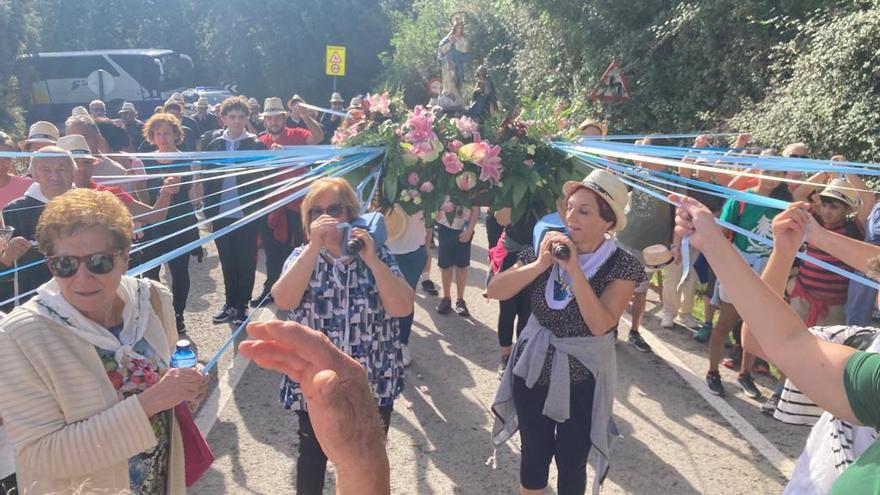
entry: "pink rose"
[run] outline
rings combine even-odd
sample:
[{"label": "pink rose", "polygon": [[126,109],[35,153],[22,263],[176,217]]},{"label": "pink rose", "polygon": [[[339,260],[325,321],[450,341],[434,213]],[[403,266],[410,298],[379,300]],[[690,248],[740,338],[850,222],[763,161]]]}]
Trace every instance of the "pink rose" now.
[{"label": "pink rose", "polygon": [[453,175],[458,173],[462,171],[464,167],[463,163],[455,153],[451,152],[448,152],[443,155],[442,159],[446,172]]},{"label": "pink rose", "polygon": [[429,193],[433,192],[434,188],[433,184],[429,181],[427,181],[422,184],[420,188],[420,191],[424,193]]},{"label": "pink rose", "polygon": [[419,177],[417,173],[413,172],[411,172],[408,177],[408,184],[411,186],[415,186],[417,185],[419,181]]},{"label": "pink rose", "polygon": [[458,140],[454,140],[449,143],[447,147],[450,152],[453,153],[458,153],[459,149],[463,146],[462,142]]},{"label": "pink rose", "polygon": [[535,162],[531,159],[524,160],[524,165],[529,168],[533,168]]},{"label": "pink rose", "polygon": [[456,124],[459,131],[464,138],[470,138],[474,133],[478,131],[479,125],[476,121],[466,116],[457,119]]}]

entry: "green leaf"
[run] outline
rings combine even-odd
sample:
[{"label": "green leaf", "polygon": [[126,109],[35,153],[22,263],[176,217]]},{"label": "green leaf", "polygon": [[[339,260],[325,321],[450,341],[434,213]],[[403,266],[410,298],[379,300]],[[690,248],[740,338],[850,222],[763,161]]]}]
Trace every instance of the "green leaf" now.
[{"label": "green leaf", "polygon": [[513,186],[513,206],[517,206],[522,202],[524,196],[528,189],[528,186],[526,182],[519,179]]},{"label": "green leaf", "polygon": [[383,182],[383,192],[387,200],[391,203],[397,202],[397,194],[398,190],[397,177],[386,176]]}]

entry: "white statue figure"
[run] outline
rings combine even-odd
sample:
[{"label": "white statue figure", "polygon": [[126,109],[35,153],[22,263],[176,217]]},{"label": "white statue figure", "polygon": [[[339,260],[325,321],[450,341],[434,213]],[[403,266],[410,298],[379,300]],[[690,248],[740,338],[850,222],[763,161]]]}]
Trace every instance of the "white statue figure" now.
[{"label": "white statue figure", "polygon": [[464,31],[464,22],[463,18],[456,18],[451,31],[440,43],[438,50],[438,58],[441,62],[442,82],[442,92],[438,99],[438,105],[445,109],[464,108],[466,101],[463,96],[464,66],[468,52],[468,40]]}]

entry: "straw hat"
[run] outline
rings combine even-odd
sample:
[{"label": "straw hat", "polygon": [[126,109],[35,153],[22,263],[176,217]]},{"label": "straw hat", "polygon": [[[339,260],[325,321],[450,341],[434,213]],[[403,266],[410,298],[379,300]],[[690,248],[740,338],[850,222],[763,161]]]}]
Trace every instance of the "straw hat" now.
[{"label": "straw hat", "polygon": [[351,99],[349,106],[349,108],[360,109],[362,108],[362,97],[358,96],[356,96]]},{"label": "straw hat", "polygon": [[405,232],[406,222],[406,214],[399,204],[395,204],[392,210],[385,215],[385,221],[387,233],[387,238],[386,242],[393,242],[401,238]]},{"label": "straw hat", "polygon": [[581,123],[578,127],[578,132],[584,132],[587,128],[592,127],[598,129],[603,137],[607,135],[607,126],[593,119],[588,118]]},{"label": "straw hat", "polygon": [[136,113],[137,112],[135,106],[130,102],[124,102],[120,108],[119,112],[120,114],[128,112],[132,113]]},{"label": "straw hat", "polygon": [[87,109],[83,106],[75,106],[71,111],[71,116],[77,116],[90,115]]},{"label": "straw hat", "polygon": [[577,189],[584,188],[591,190],[608,203],[615,215],[616,224],[609,232],[617,232],[621,231],[626,227],[627,221],[624,211],[628,201],[628,192],[626,187],[622,181],[608,171],[597,169],[592,172],[582,181],[567,181],[563,187],[563,192],[566,197],[571,196]]},{"label": "straw hat", "polygon": [[838,200],[846,204],[849,208],[854,209],[858,207],[860,203],[858,192],[853,190],[854,186],[850,182],[845,179],[839,178],[831,180],[819,196]]},{"label": "straw hat", "polygon": [[92,155],[88,144],[83,136],[78,134],[70,134],[60,138],[56,144],[59,147],[70,153],[74,159],[91,159],[94,163],[100,160]]},{"label": "straw hat", "polygon": [[642,250],[643,259],[646,269],[654,271],[662,269],[674,262],[674,257],[668,247],[662,244],[657,244],[648,246]]},{"label": "straw hat", "polygon": [[331,103],[344,103],[344,101],[340,93],[336,92],[333,92],[329,101]]},{"label": "straw hat", "polygon": [[60,133],[56,126],[49,122],[43,121],[39,121],[30,126],[27,138],[19,143],[22,148],[23,148],[32,143],[40,143],[55,144],[58,140]]},{"label": "straw hat", "polygon": [[209,108],[210,104],[207,98],[201,96],[194,105],[198,108]]},{"label": "straw hat", "polygon": [[288,112],[286,111],[282,101],[279,97],[269,97],[265,99],[262,116],[283,115],[288,115]]}]

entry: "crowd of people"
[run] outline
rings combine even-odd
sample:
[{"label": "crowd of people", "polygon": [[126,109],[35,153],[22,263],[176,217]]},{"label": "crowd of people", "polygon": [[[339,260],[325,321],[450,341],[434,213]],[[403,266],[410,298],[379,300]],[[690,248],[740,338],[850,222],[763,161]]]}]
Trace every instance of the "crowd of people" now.
[{"label": "crowd of people", "polygon": [[[791,493],[853,493],[852,486],[880,493],[874,458],[880,384],[872,328],[877,292],[813,262],[794,262],[797,251],[849,271],[878,275],[880,214],[874,194],[860,176],[836,173],[833,156],[827,170],[810,176],[785,171],[725,168],[706,161],[700,150],[720,147],[711,136],[698,136],[687,157],[672,167],[645,158],[628,164],[630,175],[646,178],[657,171],[791,203],[785,210],[682,188],[669,204],[602,168],[564,186],[555,204],[532,203],[515,223],[508,207],[486,216],[491,272],[486,285],[467,292],[473,239],[481,217],[480,207],[457,207],[450,215],[427,211],[409,214],[396,206],[385,212],[385,229],[363,228],[360,198],[346,179],[319,178],[304,197],[215,238],[226,300],[212,323],[241,325],[249,319],[249,308],[273,302],[289,322],[252,323],[241,351],[261,365],[284,373],[279,402],[298,416],[297,494],[322,494],[328,459],[337,464],[338,493],[388,492],[389,467],[383,443],[413,355],[410,344],[416,290],[438,297],[435,312],[469,318],[469,293],[498,302],[499,387],[491,408],[496,420],[491,439],[497,448],[518,432],[521,442],[520,493],[544,493],[554,459],[558,470],[557,494],[586,493],[588,454],[596,451],[594,493],[610,470],[618,334],[624,311],[632,316],[624,341],[643,353],[652,351],[640,334],[650,289],[656,290],[662,305],[661,327],[687,329],[708,348],[707,388],[714,395],[726,394],[718,366],[739,370],[736,383],[763,411],[786,423],[813,425],[818,439],[828,422],[864,428],[871,441],[810,442],[790,484]],[[296,95],[287,101],[267,97],[261,110],[256,101],[234,96],[213,109],[201,98],[188,115],[186,102],[174,96],[142,123],[132,105],[123,103],[117,120],[108,119],[103,101],[74,109],[61,130],[49,122],[36,122],[20,143],[0,132],[0,151],[40,151],[19,171],[11,158],[0,158],[0,204],[4,226],[13,228],[0,253],[0,300],[8,313],[0,323],[0,492],[72,493],[76,490],[130,491],[137,494],[183,493],[186,482],[183,429],[189,412],[200,403],[209,379],[196,368],[172,368],[169,360],[179,336],[185,333],[191,256],[201,262],[204,250],[186,248],[199,238],[201,216],[215,233],[284,197],[274,192],[255,202],[260,187],[302,175],[302,168],[272,176],[223,173],[224,163],[176,158],[178,151],[258,151],[324,143],[344,119],[330,112],[320,118]],[[738,135],[726,153],[737,156],[777,157],[776,149],[749,148],[749,135]],[[125,270],[173,252],[163,264],[171,281],[169,290],[159,283],[161,264],[134,279]],[[765,399],[751,376],[778,368],[776,389]],[[259,246],[265,251],[266,283],[254,294]],[[579,127],[585,138],[603,137],[606,126],[589,120]],[[780,156],[794,160],[809,157],[808,146],[794,142]],[[430,279],[434,242],[441,287]],[[663,146],[662,137],[646,137],[635,144]],[[716,218],[738,227],[742,232],[723,232]],[[342,97],[332,94],[333,111],[342,111]],[[774,239],[769,247],[748,234]]]}]

